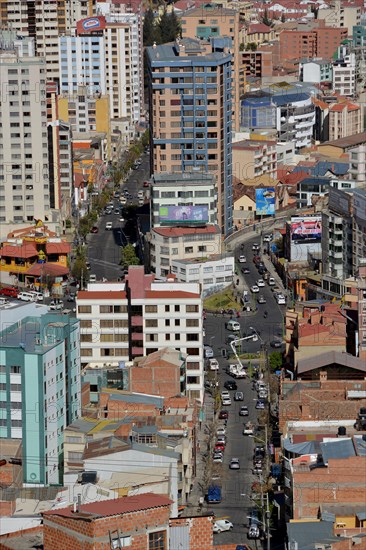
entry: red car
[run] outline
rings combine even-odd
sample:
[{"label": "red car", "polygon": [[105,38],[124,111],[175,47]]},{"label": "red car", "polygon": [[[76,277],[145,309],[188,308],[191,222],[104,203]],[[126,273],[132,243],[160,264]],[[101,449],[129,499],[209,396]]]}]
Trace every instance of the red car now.
[{"label": "red car", "polygon": [[221,443],[216,443],[215,448],[214,446],[214,450],[215,454],[217,452],[224,452],[225,450],[225,445]]},{"label": "red car", "polygon": [[97,226],[93,226],[90,230],[90,233],[98,233],[98,228]]},{"label": "red car", "polygon": [[225,410],[221,410],[219,414],[219,419],[224,419],[224,420],[228,419],[229,413],[229,412]]},{"label": "red car", "polygon": [[16,287],[5,287],[1,289],[0,290],[0,295],[17,298],[19,291]]},{"label": "red car", "polygon": [[144,181],[143,186],[143,187],[147,188],[145,187],[149,187],[149,181]]}]

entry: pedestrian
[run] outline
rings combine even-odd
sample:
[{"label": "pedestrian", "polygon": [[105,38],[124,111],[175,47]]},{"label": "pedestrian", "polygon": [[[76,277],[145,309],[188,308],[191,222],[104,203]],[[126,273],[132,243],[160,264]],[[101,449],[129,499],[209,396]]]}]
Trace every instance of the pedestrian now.
[{"label": "pedestrian", "polygon": [[237,278],[236,285],[239,286],[239,278]]},{"label": "pedestrian", "polygon": [[221,315],[224,316],[224,309],[221,309]]}]

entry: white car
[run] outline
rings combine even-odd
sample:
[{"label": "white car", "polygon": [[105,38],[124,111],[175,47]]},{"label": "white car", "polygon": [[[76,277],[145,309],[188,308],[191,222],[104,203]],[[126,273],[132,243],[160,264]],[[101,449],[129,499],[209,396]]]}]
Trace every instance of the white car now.
[{"label": "white car", "polygon": [[263,241],[266,242],[271,242],[273,240],[273,236],[272,234],[268,234],[264,236]]},{"label": "white car", "polygon": [[242,254],[239,258],[239,263],[246,263],[246,261],[247,261],[245,256],[243,255]]},{"label": "white car", "polygon": [[230,397],[225,397],[227,398],[222,399],[222,405],[225,406],[231,406],[232,402]]},{"label": "white car", "polygon": [[223,426],[219,426],[216,431],[216,435],[219,436],[221,435],[225,436],[226,434],[226,428]]},{"label": "white car", "polygon": [[139,199],[140,198],[143,198],[144,196],[144,192],[141,190],[140,190],[137,195]]},{"label": "white car", "polygon": [[209,359],[209,369],[212,371],[218,371],[219,369],[219,364],[217,360],[215,359]]},{"label": "white car", "polygon": [[112,230],[113,226],[113,223],[111,222],[107,222],[105,228],[107,230]]},{"label": "white car", "polygon": [[49,310],[52,311],[62,310],[64,306],[62,302],[55,301],[51,301],[49,305]]},{"label": "white car", "polygon": [[258,279],[257,282],[257,286],[260,287],[265,287],[265,283],[263,279]]},{"label": "white car", "polygon": [[220,453],[215,453],[213,457],[213,463],[222,463],[223,461],[223,455]]},{"label": "white car", "polygon": [[257,285],[253,285],[251,288],[251,292],[254,293],[259,293],[259,287]]},{"label": "white car", "polygon": [[221,394],[221,398],[222,400],[226,398],[230,398],[230,393],[226,390],[222,390]]},{"label": "white car", "polygon": [[231,320],[227,322],[226,325],[227,330],[232,330],[230,331],[236,332],[240,331],[241,328],[239,323],[238,322],[234,320]]},{"label": "white car", "polygon": [[233,529],[233,524],[229,521],[225,519],[226,520],[218,520],[214,523],[213,528],[213,532],[216,533],[220,533],[224,531],[229,531]]},{"label": "white car", "polygon": [[260,247],[259,244],[255,243],[252,245],[252,251],[256,251],[259,250]]},{"label": "white car", "polygon": [[275,279],[273,277],[269,277],[268,281],[268,285],[271,286],[275,286],[276,284]]},{"label": "white car", "polygon": [[238,458],[232,458],[230,462],[229,467],[231,469],[240,469],[240,462]]},{"label": "white car", "polygon": [[250,422],[246,424],[243,430],[243,435],[253,435],[254,433],[254,427]]},{"label": "white car", "polygon": [[278,305],[286,305],[286,300],[285,298],[282,294],[278,294],[276,297],[276,298]]}]

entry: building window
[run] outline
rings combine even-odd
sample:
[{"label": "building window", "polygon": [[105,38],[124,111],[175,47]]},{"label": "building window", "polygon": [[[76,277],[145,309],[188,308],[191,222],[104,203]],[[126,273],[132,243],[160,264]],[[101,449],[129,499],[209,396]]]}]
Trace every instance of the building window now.
[{"label": "building window", "polygon": [[157,306],[155,305],[149,305],[145,306],[145,313],[157,313]]},{"label": "building window", "polygon": [[91,306],[89,305],[87,306],[78,306],[78,313],[91,313]]},{"label": "building window", "polygon": [[90,320],[81,320],[80,323],[80,328],[92,328],[92,321]]},{"label": "building window", "polygon": [[101,305],[99,309],[101,314],[104,313],[113,313],[113,306],[111,305]]},{"label": "building window", "polygon": [[147,319],[145,323],[147,328],[157,327],[158,325],[158,321],[155,319]]},{"label": "building window", "polygon": [[198,305],[186,305],[186,313],[198,313],[199,310]]},{"label": "building window", "polygon": [[85,348],[80,350],[80,355],[83,356],[91,357],[92,355],[92,349],[90,348]]},{"label": "building window", "polygon": [[165,305],[165,312],[170,312],[170,306],[169,305]]},{"label": "building window", "polygon": [[151,550],[167,550],[167,542],[166,531],[158,531],[153,533],[149,533],[149,544],[148,549]]}]

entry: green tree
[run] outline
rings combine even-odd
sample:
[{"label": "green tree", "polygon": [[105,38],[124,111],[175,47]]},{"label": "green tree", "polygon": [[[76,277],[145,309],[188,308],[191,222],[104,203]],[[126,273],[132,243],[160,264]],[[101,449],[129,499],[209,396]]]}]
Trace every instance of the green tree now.
[{"label": "green tree", "polygon": [[262,19],[262,23],[270,27],[272,24],[273,23],[271,19],[270,20],[268,16],[268,12],[267,7],[264,12],[263,18]]},{"label": "green tree", "polygon": [[249,42],[251,43],[247,43],[246,47],[246,51],[256,51],[257,49],[257,44],[254,42]]},{"label": "green tree", "polygon": [[165,9],[159,21],[158,27],[160,32],[160,43],[164,44],[165,43],[174,41],[181,33],[181,29],[180,22],[177,16],[173,10],[169,15]]},{"label": "green tree", "polygon": [[144,17],[143,32],[143,44],[146,48],[146,46],[152,46],[156,38],[155,16],[153,11],[150,7],[146,12]]},{"label": "green tree", "polygon": [[135,247],[131,244],[129,244],[122,248],[121,260],[121,264],[125,269],[129,266],[137,265],[141,264],[136,254]]},{"label": "green tree", "polygon": [[269,356],[269,363],[270,367],[273,371],[280,370],[282,366],[283,360],[282,353],[280,352],[272,352]]},{"label": "green tree", "polygon": [[88,279],[88,273],[85,258],[79,257],[77,257],[72,267],[71,271],[73,276],[77,281],[81,281],[83,278],[84,282],[87,277]]}]

